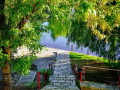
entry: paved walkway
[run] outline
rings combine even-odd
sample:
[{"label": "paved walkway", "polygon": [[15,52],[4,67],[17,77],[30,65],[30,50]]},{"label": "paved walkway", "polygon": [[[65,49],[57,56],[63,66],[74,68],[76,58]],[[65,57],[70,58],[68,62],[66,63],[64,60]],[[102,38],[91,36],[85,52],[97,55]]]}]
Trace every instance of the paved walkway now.
[{"label": "paved walkway", "polygon": [[53,75],[50,76],[49,81],[50,79],[50,83],[49,85],[44,87],[42,90],[79,90],[77,86],[75,84],[75,78],[71,69],[70,59],[69,56],[69,52],[67,51],[62,50],[58,50],[57,52],[57,56],[55,64],[55,67]]}]

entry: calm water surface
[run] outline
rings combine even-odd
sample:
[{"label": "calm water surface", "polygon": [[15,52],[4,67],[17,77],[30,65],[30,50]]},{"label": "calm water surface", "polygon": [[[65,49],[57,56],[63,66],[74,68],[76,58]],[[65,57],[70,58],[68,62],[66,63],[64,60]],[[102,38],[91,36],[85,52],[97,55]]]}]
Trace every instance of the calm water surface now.
[{"label": "calm water surface", "polygon": [[[49,47],[59,49],[70,51],[71,51],[71,47],[73,47],[73,51],[76,52],[85,54],[97,56],[95,53],[96,52],[90,52],[89,48],[86,48],[82,46],[82,47],[77,48],[77,45],[76,44],[71,42],[68,44],[68,39],[67,38],[63,36],[58,36],[54,41],[51,34],[51,30],[48,31],[50,32],[46,32],[42,33],[42,38],[41,36],[40,43],[42,45],[46,45],[44,46]],[[43,25],[47,25],[50,23],[46,22],[44,23],[43,24]]]}]

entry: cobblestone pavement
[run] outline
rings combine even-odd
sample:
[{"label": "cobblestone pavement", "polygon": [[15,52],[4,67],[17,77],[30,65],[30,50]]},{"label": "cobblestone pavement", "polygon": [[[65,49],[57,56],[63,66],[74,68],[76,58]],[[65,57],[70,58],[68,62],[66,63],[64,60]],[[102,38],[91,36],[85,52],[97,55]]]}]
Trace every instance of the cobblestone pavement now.
[{"label": "cobblestone pavement", "polygon": [[75,78],[71,69],[70,59],[69,56],[69,52],[67,51],[62,50],[58,50],[57,52],[57,56],[56,61],[54,66],[55,66],[53,75],[50,76],[49,81],[50,79],[50,83],[49,85],[44,87],[42,90],[79,90],[77,86],[75,84]]}]

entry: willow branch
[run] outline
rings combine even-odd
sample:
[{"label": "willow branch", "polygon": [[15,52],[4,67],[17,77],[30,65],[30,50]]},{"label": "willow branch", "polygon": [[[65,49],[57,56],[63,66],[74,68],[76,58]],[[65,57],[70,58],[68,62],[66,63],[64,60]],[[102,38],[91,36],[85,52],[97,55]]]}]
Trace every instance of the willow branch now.
[{"label": "willow branch", "polygon": [[32,14],[36,12],[39,8],[36,8],[36,7],[39,3],[38,1],[37,3],[33,5],[33,8],[31,12],[30,10],[30,14],[22,18],[20,22],[17,26],[19,29],[22,29],[25,24],[29,19],[31,15]]}]

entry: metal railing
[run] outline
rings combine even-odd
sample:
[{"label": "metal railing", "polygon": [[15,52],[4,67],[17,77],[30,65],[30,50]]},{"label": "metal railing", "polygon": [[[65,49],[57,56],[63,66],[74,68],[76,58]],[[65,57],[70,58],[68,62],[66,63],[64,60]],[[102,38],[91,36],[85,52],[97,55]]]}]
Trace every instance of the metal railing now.
[{"label": "metal railing", "polygon": [[[43,73],[44,81],[43,79],[44,83],[45,86],[46,82],[47,81],[49,81],[48,78],[49,80],[48,70],[47,68],[47,71]],[[40,82],[40,72],[39,71],[37,72],[38,78],[38,84],[39,90],[40,90],[41,87]],[[49,66],[49,72],[53,73],[53,67],[50,63]],[[45,79],[47,78],[47,80]]]}]

